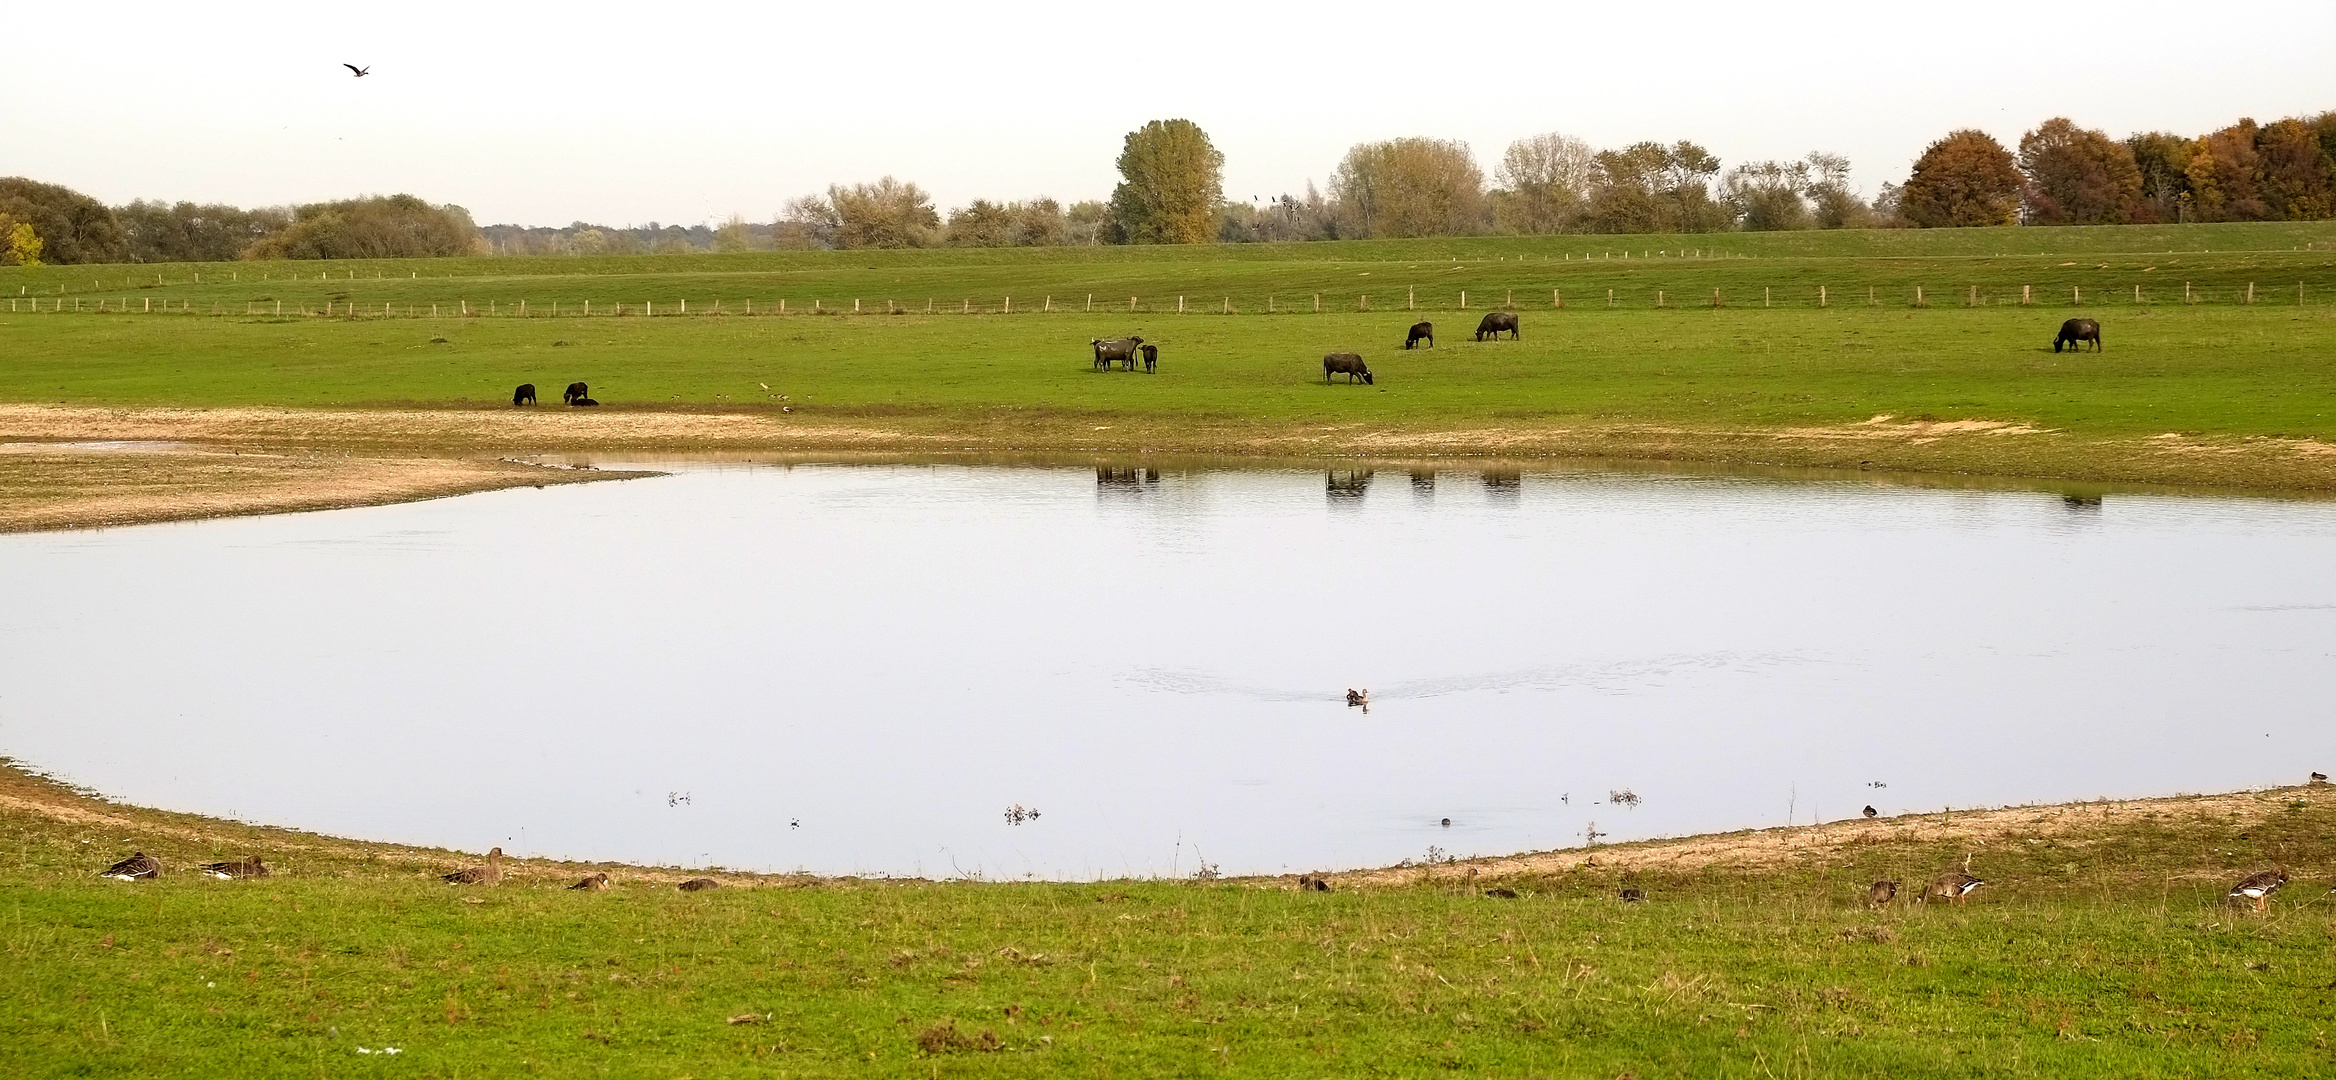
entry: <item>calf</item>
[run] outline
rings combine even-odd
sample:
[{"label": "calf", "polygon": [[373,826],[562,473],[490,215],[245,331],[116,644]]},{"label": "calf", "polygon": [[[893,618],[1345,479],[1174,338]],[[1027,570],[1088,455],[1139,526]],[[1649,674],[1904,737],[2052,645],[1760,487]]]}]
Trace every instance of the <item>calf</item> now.
[{"label": "calf", "polygon": [[536,405],[537,401],[537,391],[533,383],[519,385],[515,390],[512,403],[515,407]]},{"label": "calf", "polygon": [[1429,347],[1433,347],[1433,326],[1431,322],[1420,322],[1411,327],[1404,347],[1408,350],[1414,348],[1417,343],[1424,339]]},{"label": "calf", "polygon": [[1158,350],[1155,344],[1145,343],[1140,348],[1143,359],[1144,369],[1147,374],[1156,372],[1157,354]]}]

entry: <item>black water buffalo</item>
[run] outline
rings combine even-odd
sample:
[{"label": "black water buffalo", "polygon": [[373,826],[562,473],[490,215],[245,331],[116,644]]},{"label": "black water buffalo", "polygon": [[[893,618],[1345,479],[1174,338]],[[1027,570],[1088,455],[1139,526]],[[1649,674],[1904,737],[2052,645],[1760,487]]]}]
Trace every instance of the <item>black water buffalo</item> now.
[{"label": "black water buffalo", "polygon": [[1123,339],[1090,339],[1095,355],[1095,370],[1102,371],[1108,370],[1115,360],[1125,365],[1125,370],[1132,370],[1134,360],[1143,341],[1140,337],[1131,337]]},{"label": "black water buffalo", "polygon": [[1500,333],[1507,332],[1514,339],[1520,338],[1518,317],[1512,312],[1489,312],[1482,318],[1476,331],[1476,340],[1482,342],[1488,334],[1497,339]]},{"label": "black water buffalo", "polygon": [[519,385],[515,390],[512,403],[515,407],[537,404],[537,391],[533,383]]},{"label": "black water buffalo", "polygon": [[570,402],[570,406],[581,407],[585,407],[598,406],[600,403],[596,400],[587,396],[581,396],[574,399]]},{"label": "black water buffalo", "polygon": [[1326,384],[1331,383],[1333,374],[1342,373],[1347,374],[1351,386],[1358,374],[1364,384],[1373,384],[1374,380],[1372,374],[1363,360],[1358,354],[1348,353],[1334,353],[1325,355],[1323,362]]},{"label": "black water buffalo", "polygon": [[1145,343],[1141,347],[1144,369],[1146,373],[1155,373],[1158,351],[1155,344]]},{"label": "black water buffalo", "polygon": [[2075,318],[2065,321],[2053,343],[2053,351],[2058,354],[2065,343],[2071,351],[2076,351],[2082,342],[2091,341],[2095,351],[2101,351],[2100,327],[2097,321],[2089,318]]},{"label": "black water buffalo", "polygon": [[574,404],[577,400],[588,396],[588,386],[583,382],[575,382],[568,385],[563,394],[563,402],[567,404]]},{"label": "black water buffalo", "polygon": [[1404,347],[1408,350],[1414,348],[1417,343],[1424,339],[1429,347],[1433,347],[1433,326],[1431,322],[1420,322],[1411,327]]}]

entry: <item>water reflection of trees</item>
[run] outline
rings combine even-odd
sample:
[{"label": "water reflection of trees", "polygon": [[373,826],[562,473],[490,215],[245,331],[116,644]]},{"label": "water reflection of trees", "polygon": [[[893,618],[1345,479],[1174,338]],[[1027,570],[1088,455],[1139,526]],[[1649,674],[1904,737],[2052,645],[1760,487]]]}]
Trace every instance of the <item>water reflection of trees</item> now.
[{"label": "water reflection of trees", "polygon": [[1356,501],[1363,498],[1373,476],[1373,470],[1327,470],[1325,488],[1327,498],[1333,502]]}]

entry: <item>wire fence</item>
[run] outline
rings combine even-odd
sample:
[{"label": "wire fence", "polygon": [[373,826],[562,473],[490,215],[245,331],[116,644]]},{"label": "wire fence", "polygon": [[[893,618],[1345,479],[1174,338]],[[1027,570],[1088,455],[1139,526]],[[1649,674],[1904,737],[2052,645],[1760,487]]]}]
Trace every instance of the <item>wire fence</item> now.
[{"label": "wire fence", "polygon": [[1415,286],[1398,293],[1219,295],[1040,297],[1034,302],[1009,296],[911,301],[750,299],[585,300],[391,301],[208,301],[148,296],[71,296],[7,298],[8,312],[264,317],[390,318],[656,318],[896,315],[987,315],[1120,313],[1210,315],[1287,315],[1385,311],[1491,311],[1599,309],[1776,308],[2101,307],[2303,305],[2336,297],[2336,287],[2298,282],[2291,288],[2256,284],[2155,283],[2120,286],[1903,286],[1807,286],[1676,290],[1646,286],[1598,289],[1441,290],[1424,298]]}]

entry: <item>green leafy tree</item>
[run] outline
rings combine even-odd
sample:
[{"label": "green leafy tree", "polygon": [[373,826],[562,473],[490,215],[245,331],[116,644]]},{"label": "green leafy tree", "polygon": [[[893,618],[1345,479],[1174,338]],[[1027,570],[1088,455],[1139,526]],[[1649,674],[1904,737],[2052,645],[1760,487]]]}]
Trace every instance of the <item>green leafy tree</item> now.
[{"label": "green leafy tree", "polygon": [[1070,229],[1064,212],[1058,201],[1044,197],[1025,202],[999,203],[978,199],[968,206],[951,211],[948,222],[947,243],[952,246],[980,247],[1053,246],[1067,242]]},{"label": "green leafy tree", "polygon": [[2009,150],[1991,136],[1974,129],[1957,130],[1930,145],[1918,159],[1907,182],[1898,190],[1899,213],[1918,227],[1966,227],[2016,224],[2024,181]]},{"label": "green leafy tree", "polygon": [[39,183],[22,177],[0,178],[0,213],[33,227],[43,246],[42,261],[55,264],[122,262],[128,258],[128,248],[124,232],[113,210],[92,198],[62,186]]},{"label": "green leafy tree", "polygon": [[2134,158],[2140,179],[2140,198],[2133,209],[2136,222],[2181,222],[2187,218],[2190,200],[2187,167],[2193,152],[2193,140],[2163,131],[2132,135],[2124,142]]},{"label": "green leafy tree", "polygon": [[1215,237],[1219,204],[1223,203],[1222,182],[1223,155],[1213,145],[1204,131],[1186,119],[1154,121],[1127,135],[1117,165],[1123,181],[1115,188],[1110,203],[1115,218],[1133,243],[1205,243]]},{"label": "green leafy tree", "polygon": [[1596,155],[1589,209],[1590,226],[1596,231],[1621,233],[1710,231],[1726,227],[1732,216],[1730,210],[1711,196],[1710,183],[1720,170],[1719,160],[1697,144],[1684,141],[1669,145],[1646,141]]},{"label": "green leafy tree", "polygon": [[325,259],[434,257],[472,254],[480,249],[480,233],[467,211],[456,205],[434,205],[412,195],[400,194],[303,205],[294,209],[292,225],[249,246],[243,256],[250,259]]},{"label": "green leafy tree", "polygon": [[1747,231],[1780,231],[1812,228],[1815,222],[1806,194],[1815,184],[1806,162],[1765,161],[1741,164],[1729,170],[1721,182],[1721,200],[1737,214],[1739,227]]},{"label": "green leafy tree", "polygon": [[2130,147],[2096,130],[2082,129],[2066,118],[2052,118],[2022,136],[2017,162],[2026,179],[2022,191],[2022,216],[2024,223],[2042,225],[2118,224],[2136,220],[2142,193],[2142,173]]},{"label": "green leafy tree", "polygon": [[201,262],[234,260],[252,245],[292,225],[293,212],[275,208],[245,210],[231,205],[137,200],[115,210],[127,240],[129,259],[139,262]]}]

